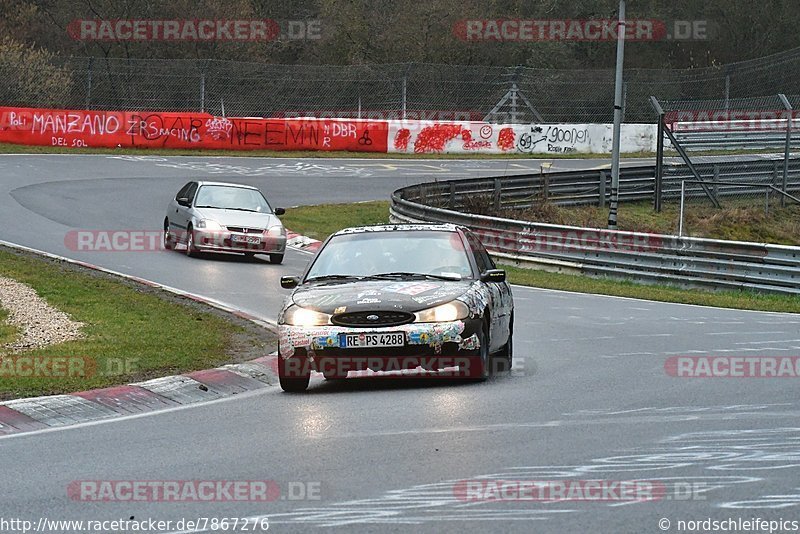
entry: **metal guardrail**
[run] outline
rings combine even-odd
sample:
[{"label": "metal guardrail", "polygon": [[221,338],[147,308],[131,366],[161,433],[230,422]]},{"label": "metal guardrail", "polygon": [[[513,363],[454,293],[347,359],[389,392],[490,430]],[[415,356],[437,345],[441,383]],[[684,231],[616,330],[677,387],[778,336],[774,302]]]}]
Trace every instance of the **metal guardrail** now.
[{"label": "metal guardrail", "polygon": [[[779,131],[754,132],[748,131],[737,131],[717,132],[713,131],[703,132],[683,132],[675,131],[675,136],[687,151],[748,150],[755,150],[766,149],[783,150],[786,142],[786,133]],[[790,136],[791,146],[797,146],[800,141],[800,132],[794,131]]]},{"label": "metal guardrail", "polygon": [[[405,200],[422,200],[424,204],[458,210],[477,196],[491,196],[494,208],[529,208],[536,202],[546,200],[562,206],[583,205],[606,205],[610,199],[610,169],[515,175],[492,178],[440,181],[403,188]],[[724,198],[752,192],[752,183],[782,188],[783,159],[739,160],[735,169],[725,167],[723,162],[694,164],[701,176],[708,177],[706,182],[715,196]],[[620,174],[620,201],[652,200],[655,193],[655,170],[653,166],[622,167]],[[662,199],[679,201],[681,193],[681,182],[695,180],[694,176],[686,166],[665,164],[662,186]],[[800,192],[800,157],[789,160],[786,191],[792,194]],[[687,198],[701,198],[706,195],[697,184],[686,187]],[[741,186],[726,183],[741,181]]]},{"label": "metal guardrail", "polygon": [[[448,222],[463,225],[473,229],[493,256],[507,262],[547,270],[635,280],[651,283],[733,290],[748,289],[771,293],[800,294],[800,247],[575,227],[516,220],[459,212],[476,195],[490,195],[496,207],[528,207],[537,199],[545,198],[567,205],[597,203],[603,200],[604,180],[600,171],[580,171],[536,176],[527,175],[446,181],[413,185],[395,191],[391,198],[390,217],[393,222]],[[620,175],[621,197],[627,200],[652,198],[654,168],[650,167],[623,168]],[[795,161],[792,186],[800,190],[800,162]],[[771,162],[767,161],[766,178],[772,177]],[[752,174],[747,175],[750,182],[758,179]],[[757,169],[761,164],[752,161]]]}]

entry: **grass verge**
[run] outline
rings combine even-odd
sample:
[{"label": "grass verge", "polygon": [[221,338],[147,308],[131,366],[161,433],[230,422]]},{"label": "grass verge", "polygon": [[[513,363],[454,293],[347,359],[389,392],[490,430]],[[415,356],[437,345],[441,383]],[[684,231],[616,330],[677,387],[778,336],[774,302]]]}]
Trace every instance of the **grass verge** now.
[{"label": "grass verge", "polygon": [[619,296],[665,302],[680,303],[738,309],[779,312],[800,313],[800,297],[784,295],[761,294],[749,291],[733,292],[715,292],[658,285],[646,285],[632,282],[548,272],[502,265],[507,272],[509,281],[514,284],[575,292]]},{"label": "grass verge", "polygon": [[0,274],[31,286],[51,305],[69,314],[73,319],[85,323],[83,332],[86,338],[40,349],[31,350],[6,358],[6,362],[14,362],[14,356],[32,356],[47,359],[61,357],[73,361],[81,357],[85,363],[82,376],[62,376],[70,373],[61,371],[59,376],[19,376],[15,366],[0,361],[0,399],[63,393],[111,386],[247,360],[268,354],[275,342],[274,335],[246,321],[237,319],[209,307],[131,282],[123,281],[104,274],[10,250],[4,248],[0,253]]},{"label": "grass verge", "polygon": [[[718,209],[705,202],[686,203],[684,219],[684,235],[717,239],[793,245],[800,245],[800,205],[791,203],[782,208],[775,198],[766,212],[763,199],[750,199],[725,200],[722,208]],[[598,228],[606,227],[609,209],[595,206],[563,207],[547,202],[540,202],[533,208],[522,211],[503,210],[495,213],[492,207],[493,201],[487,195],[470,198],[469,212],[562,225]],[[666,204],[660,213],[655,212],[650,201],[623,203],[618,212],[618,229],[623,230],[662,234],[678,234],[679,205],[675,203]]]},{"label": "grass verge", "polygon": [[[554,273],[503,265],[511,283],[528,286],[577,292],[629,297],[666,302],[702,305],[726,308],[781,312],[800,313],[800,297],[762,294],[749,291],[733,292],[717,292],[658,285],[646,285],[633,282],[568,274]],[[388,202],[369,202],[353,204],[333,204],[298,207],[288,211],[284,221],[287,227],[298,233],[322,239],[339,229],[364,224],[379,224],[388,222]],[[296,221],[299,226],[292,226]]]},{"label": "grass verge", "polygon": [[18,331],[16,327],[7,322],[9,314],[4,308],[0,308],[0,347],[10,343],[17,339],[18,335]]},{"label": "grass verge", "polygon": [[293,231],[315,239],[324,240],[331,234],[345,227],[378,224],[388,222],[389,201],[373,201],[348,204],[326,204],[311,206],[305,206],[289,209],[281,218],[284,225]]}]

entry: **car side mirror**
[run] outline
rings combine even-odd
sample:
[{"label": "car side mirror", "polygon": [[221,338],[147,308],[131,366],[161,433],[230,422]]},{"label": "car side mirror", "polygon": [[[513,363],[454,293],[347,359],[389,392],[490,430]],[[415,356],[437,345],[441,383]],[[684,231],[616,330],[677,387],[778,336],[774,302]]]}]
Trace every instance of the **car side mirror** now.
[{"label": "car side mirror", "polygon": [[282,289],[291,289],[296,288],[299,284],[299,278],[295,276],[282,276],[280,281]]},{"label": "car side mirror", "polygon": [[187,207],[191,206],[190,205],[189,199],[186,197],[181,197],[177,199],[177,203],[182,206]]},{"label": "car side mirror", "polygon": [[277,216],[284,215],[286,211],[284,208],[279,207],[274,209],[274,214]]},{"label": "car side mirror", "polygon": [[491,283],[498,283],[506,281],[506,274],[505,270],[501,269],[491,269],[482,273],[480,278],[482,282]]}]

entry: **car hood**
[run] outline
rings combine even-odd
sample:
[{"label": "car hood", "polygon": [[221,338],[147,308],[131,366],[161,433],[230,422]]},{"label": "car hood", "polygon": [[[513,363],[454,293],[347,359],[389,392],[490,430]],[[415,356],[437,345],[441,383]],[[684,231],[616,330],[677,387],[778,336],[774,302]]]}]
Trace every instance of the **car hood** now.
[{"label": "car hood", "polygon": [[296,305],[329,314],[344,312],[343,307],[349,312],[362,311],[399,310],[410,312],[414,312],[451,301],[461,296],[468,291],[472,280],[448,281],[416,279],[414,280],[394,280],[364,281],[341,283],[314,283],[298,287],[293,294],[291,300]]},{"label": "car hood", "polygon": [[196,213],[199,218],[211,219],[216,221],[223,226],[230,226],[254,228],[268,228],[275,225],[280,224],[280,220],[274,214],[250,212],[212,208],[197,208]]}]

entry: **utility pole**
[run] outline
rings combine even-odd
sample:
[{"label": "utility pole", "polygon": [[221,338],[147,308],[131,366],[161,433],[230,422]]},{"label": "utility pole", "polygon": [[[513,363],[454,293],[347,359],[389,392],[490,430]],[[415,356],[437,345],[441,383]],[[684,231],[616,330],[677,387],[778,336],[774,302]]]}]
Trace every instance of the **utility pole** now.
[{"label": "utility pole", "polygon": [[614,116],[612,148],[612,170],[610,209],[608,219],[608,229],[613,230],[617,229],[617,216],[619,197],[619,175],[620,141],[622,111],[623,83],[624,42],[625,34],[625,0],[620,0],[619,9],[616,61],[615,83]]}]

